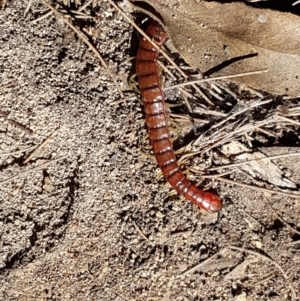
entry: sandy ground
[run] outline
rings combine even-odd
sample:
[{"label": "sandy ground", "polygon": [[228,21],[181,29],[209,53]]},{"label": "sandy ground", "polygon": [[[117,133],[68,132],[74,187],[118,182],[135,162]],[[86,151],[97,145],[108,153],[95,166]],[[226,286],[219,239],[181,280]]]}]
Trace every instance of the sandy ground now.
[{"label": "sandy ground", "polygon": [[[49,11],[44,5],[35,0],[24,17],[27,1],[11,0],[0,14],[0,97],[1,101],[0,150],[0,300],[191,300],[195,301],[224,300],[246,301],[263,300],[294,300],[300,289],[300,211],[300,200],[286,195],[271,194],[222,182],[208,180],[224,200],[224,208],[220,216],[205,213],[175,195],[170,195],[170,189],[159,174],[154,159],[144,154],[143,148],[148,143],[141,105],[136,99],[118,103],[121,98],[110,77],[90,50],[64,22],[53,15],[37,20]],[[137,50],[137,39],[132,29],[108,3],[102,2],[92,10],[93,20],[76,19],[75,25],[87,34],[109,65],[126,97],[135,95],[127,83],[132,70],[131,58]],[[294,192],[299,191],[300,179],[299,156],[278,159],[273,161],[295,185]],[[295,143],[294,147],[268,147],[259,150],[269,156],[299,151]],[[225,177],[237,182],[259,185],[244,174],[233,172]],[[209,167],[213,166],[216,149],[211,154],[194,159]],[[34,148],[46,140],[46,144],[28,162],[24,162]],[[120,6],[129,14],[130,10],[127,2],[120,2]],[[295,126],[288,134],[299,135],[299,127]],[[195,174],[191,174],[192,180],[199,181]],[[274,208],[275,214],[267,204]]]}]

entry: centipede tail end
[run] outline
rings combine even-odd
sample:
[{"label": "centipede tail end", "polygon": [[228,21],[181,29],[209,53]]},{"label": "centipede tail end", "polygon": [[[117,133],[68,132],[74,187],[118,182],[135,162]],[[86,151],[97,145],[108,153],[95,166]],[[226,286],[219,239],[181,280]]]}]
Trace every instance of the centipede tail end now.
[{"label": "centipede tail end", "polygon": [[197,202],[199,207],[200,207],[209,212],[214,213],[219,212],[222,208],[222,204],[221,200],[218,196],[211,193],[205,192],[201,193],[199,193],[196,197]]}]

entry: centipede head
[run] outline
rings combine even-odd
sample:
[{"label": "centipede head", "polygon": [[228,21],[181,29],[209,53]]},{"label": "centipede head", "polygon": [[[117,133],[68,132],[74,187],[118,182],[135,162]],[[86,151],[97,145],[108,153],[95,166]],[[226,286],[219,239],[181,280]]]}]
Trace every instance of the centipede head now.
[{"label": "centipede head", "polygon": [[167,38],[167,34],[166,33],[162,27],[157,21],[151,20],[149,25],[146,31],[147,34],[160,46],[164,43]]}]

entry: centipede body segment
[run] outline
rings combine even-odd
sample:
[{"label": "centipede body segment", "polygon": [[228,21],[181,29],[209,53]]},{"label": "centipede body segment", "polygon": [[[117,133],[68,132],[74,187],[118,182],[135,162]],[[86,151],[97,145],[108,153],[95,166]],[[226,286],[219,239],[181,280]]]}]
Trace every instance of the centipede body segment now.
[{"label": "centipede body segment", "polygon": [[[201,190],[191,183],[184,175],[180,169],[176,159],[171,140],[167,122],[166,108],[164,99],[164,95],[160,81],[158,60],[159,52],[149,41],[142,37],[140,41],[139,47],[136,58],[136,68],[142,101],[143,101],[147,129],[154,154],[165,178],[177,192],[203,209],[209,212],[217,212],[221,210],[222,206],[221,200],[217,195]],[[151,21],[146,31],[148,35],[158,46],[162,46],[167,37],[161,25],[155,21]]]}]

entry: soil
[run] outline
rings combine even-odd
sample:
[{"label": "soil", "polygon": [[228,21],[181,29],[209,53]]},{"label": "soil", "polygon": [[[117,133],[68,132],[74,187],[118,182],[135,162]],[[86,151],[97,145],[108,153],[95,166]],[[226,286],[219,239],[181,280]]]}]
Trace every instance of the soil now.
[{"label": "soil", "polygon": [[[282,195],[271,191],[279,188],[248,175],[245,170],[231,170],[224,177],[233,183],[201,177],[192,170],[188,175],[195,183],[199,182],[219,193],[225,206],[219,215],[206,213],[173,193],[160,174],[154,160],[146,146],[148,142],[142,108],[128,82],[133,66],[132,58],[137,50],[138,37],[131,27],[106,1],[100,1],[87,9],[93,19],[81,18],[69,9],[76,9],[74,2],[70,8],[57,1],[60,10],[72,16],[73,24],[88,36],[108,65],[124,95],[120,95],[108,72],[101,65],[97,57],[63,20],[53,14],[45,16],[49,11],[40,1],[34,1],[26,12],[28,1],[11,0],[0,12],[0,105],[0,235],[0,300],[191,300],[195,301],[226,300],[244,301],[267,300],[296,300],[300,290],[300,198],[291,196],[299,192],[300,182],[299,156],[282,157],[271,161],[282,171],[282,176],[293,183],[292,188],[281,187]],[[268,156],[299,152],[299,114],[292,127],[277,129],[281,133],[280,142],[259,135],[251,137],[252,152],[260,152]],[[202,166],[206,170],[232,158],[223,152],[220,146],[183,163],[185,170],[191,165]],[[119,6],[129,15],[133,13],[128,1],[120,1]],[[239,183],[270,188],[270,192],[235,185]],[[43,146],[25,162],[33,150],[44,142]],[[245,145],[249,139],[235,139]],[[188,127],[193,130],[193,124],[188,121]]]}]

